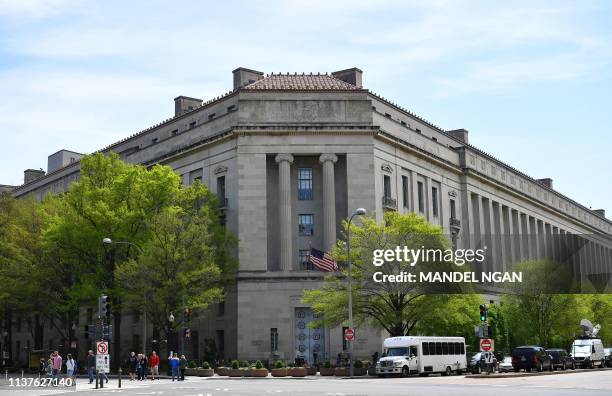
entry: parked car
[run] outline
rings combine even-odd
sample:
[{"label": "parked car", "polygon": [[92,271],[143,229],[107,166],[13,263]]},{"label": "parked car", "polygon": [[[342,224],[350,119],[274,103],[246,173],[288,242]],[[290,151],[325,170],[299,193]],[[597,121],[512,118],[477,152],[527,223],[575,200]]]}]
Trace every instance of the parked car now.
[{"label": "parked car", "polygon": [[547,349],[546,352],[550,355],[552,359],[553,369],[557,369],[558,368],[564,370],[571,368],[572,370],[576,368],[575,362],[571,355],[564,349]]},{"label": "parked car", "polygon": [[498,365],[498,370],[501,372],[509,372],[513,370],[512,360],[512,356],[505,356]]},{"label": "parked car", "polygon": [[612,367],[612,348],[606,348],[604,349],[605,359],[605,363],[607,367]]},{"label": "parked car", "polygon": [[521,346],[514,349],[512,353],[512,363],[514,371],[517,372],[523,369],[529,373],[533,368],[540,372],[546,369],[552,371],[553,369],[552,359],[548,353],[546,353],[545,349],[539,346]]}]

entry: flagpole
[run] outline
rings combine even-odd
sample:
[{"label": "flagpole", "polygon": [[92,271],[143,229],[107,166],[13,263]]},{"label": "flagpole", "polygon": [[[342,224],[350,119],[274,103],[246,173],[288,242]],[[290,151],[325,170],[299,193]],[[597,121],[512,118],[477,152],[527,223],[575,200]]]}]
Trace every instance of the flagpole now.
[{"label": "flagpole", "polygon": [[[348,293],[349,291],[348,300],[348,309],[349,329],[354,331],[353,326],[353,314],[352,291],[352,270],[350,250],[350,231],[351,223],[354,217],[358,215],[365,215],[367,211],[363,208],[358,208],[351,216],[349,219],[347,233],[347,250],[348,272]],[[352,340],[347,340],[349,344],[349,377],[353,377],[354,373],[353,355],[354,351],[354,339]]]}]

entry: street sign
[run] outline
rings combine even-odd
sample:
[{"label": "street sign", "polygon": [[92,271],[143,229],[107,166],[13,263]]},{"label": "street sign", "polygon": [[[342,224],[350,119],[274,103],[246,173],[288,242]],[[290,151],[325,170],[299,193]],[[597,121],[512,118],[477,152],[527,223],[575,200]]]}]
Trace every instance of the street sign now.
[{"label": "street sign", "polygon": [[494,340],[486,338],[484,338],[480,340],[480,350],[484,352],[493,352],[494,350]]},{"label": "street sign", "polygon": [[96,370],[97,372],[102,374],[106,374],[110,373],[110,356],[106,354],[102,355],[96,355]]},{"label": "street sign", "polygon": [[99,355],[107,355],[109,350],[108,347],[108,342],[104,341],[102,341],[96,343],[96,354]]},{"label": "street sign", "polygon": [[345,328],[344,336],[345,340],[349,341],[353,341],[355,338],[355,334],[354,329],[348,328],[346,330]]}]

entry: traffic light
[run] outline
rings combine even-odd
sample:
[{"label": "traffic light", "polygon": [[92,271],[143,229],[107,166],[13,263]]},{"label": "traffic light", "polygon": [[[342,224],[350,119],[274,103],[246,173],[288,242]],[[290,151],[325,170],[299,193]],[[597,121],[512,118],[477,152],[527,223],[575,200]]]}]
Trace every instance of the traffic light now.
[{"label": "traffic light", "polygon": [[483,323],[484,322],[487,320],[487,310],[486,305],[482,304],[480,306],[480,319]]},{"label": "traffic light", "polygon": [[188,323],[190,318],[190,309],[187,307],[185,307],[183,313],[183,323]]},{"label": "traffic light", "polygon": [[191,336],[191,332],[189,328],[185,328],[187,329],[184,329],[184,337],[186,338],[190,338]]},{"label": "traffic light", "polygon": [[101,295],[99,298],[99,316],[106,319],[110,320],[110,299],[109,297],[105,295]]}]

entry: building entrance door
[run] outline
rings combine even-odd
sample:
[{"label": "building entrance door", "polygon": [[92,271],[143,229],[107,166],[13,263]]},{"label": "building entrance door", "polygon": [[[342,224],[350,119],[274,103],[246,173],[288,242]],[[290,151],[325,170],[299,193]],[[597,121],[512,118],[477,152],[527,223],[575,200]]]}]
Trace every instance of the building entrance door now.
[{"label": "building entrance door", "polygon": [[318,362],[322,362],[325,358],[325,349],[324,328],[311,329],[307,326],[314,318],[311,308],[295,308],[294,329],[295,340],[294,341],[296,358],[302,359],[311,366]]}]

